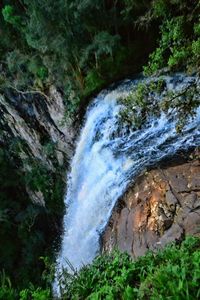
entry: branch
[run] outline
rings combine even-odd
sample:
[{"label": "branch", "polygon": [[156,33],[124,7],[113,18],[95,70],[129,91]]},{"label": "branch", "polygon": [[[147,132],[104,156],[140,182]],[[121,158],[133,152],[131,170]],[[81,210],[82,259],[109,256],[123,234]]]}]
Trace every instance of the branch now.
[{"label": "branch", "polygon": [[191,83],[183,90],[176,94],[172,97],[168,99],[167,98],[167,102],[170,102],[177,98],[182,96],[189,90],[190,90],[191,87],[198,87],[199,78],[197,78],[197,80]]},{"label": "branch", "polygon": [[184,90],[177,94],[169,100],[174,100],[176,98],[182,96],[189,90],[190,90],[190,88],[194,86],[195,87],[196,86],[197,88],[197,85],[198,81],[194,81],[196,82],[193,82],[186,87],[185,90]]},{"label": "branch", "polygon": [[49,100],[49,98],[46,94],[41,91],[37,90],[39,91],[35,90],[25,91],[22,91],[13,86],[9,85],[8,87],[14,90],[18,93],[23,95],[30,94],[40,94],[42,96],[46,98],[46,100]]}]

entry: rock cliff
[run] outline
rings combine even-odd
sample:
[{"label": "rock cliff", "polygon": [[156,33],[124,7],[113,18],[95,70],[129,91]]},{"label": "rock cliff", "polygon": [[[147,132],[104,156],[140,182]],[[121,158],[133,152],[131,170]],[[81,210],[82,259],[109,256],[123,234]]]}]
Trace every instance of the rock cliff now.
[{"label": "rock cliff", "polygon": [[[73,151],[73,146],[75,135],[75,133],[71,122],[66,123],[64,119],[66,111],[66,106],[64,105],[64,101],[60,93],[53,86],[49,88],[48,96],[35,92],[22,92],[11,90],[7,90],[4,95],[0,95],[0,146],[6,148],[10,148],[18,143],[18,150],[13,151],[14,155],[18,155],[24,170],[24,173],[31,168],[30,159],[36,159],[48,168],[51,172],[56,172],[56,167],[58,166],[63,167],[66,172],[68,162],[72,155]],[[43,205],[46,205],[41,191],[31,191],[27,186],[27,191],[33,202]]]},{"label": "rock cliff", "polygon": [[192,156],[193,160],[173,166],[163,167],[149,171],[137,178],[133,186],[129,188],[126,194],[119,201],[113,212],[109,223],[102,237],[103,251],[110,251],[116,247],[123,251],[130,253],[134,258],[143,255],[148,249],[153,250],[164,247],[168,243],[174,241],[179,241],[186,235],[200,235],[200,156],[197,150]]}]

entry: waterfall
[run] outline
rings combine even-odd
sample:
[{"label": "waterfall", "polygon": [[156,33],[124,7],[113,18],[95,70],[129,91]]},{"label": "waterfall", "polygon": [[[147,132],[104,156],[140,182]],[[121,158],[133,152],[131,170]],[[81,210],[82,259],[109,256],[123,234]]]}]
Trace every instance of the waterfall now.
[{"label": "waterfall", "polygon": [[[100,245],[99,238],[107,223],[117,199],[121,196],[126,189],[129,183],[144,169],[158,163],[163,159],[174,155],[179,150],[186,150],[193,146],[200,145],[200,109],[197,110],[197,115],[189,121],[182,133],[178,134],[175,129],[176,118],[172,113],[167,115],[163,113],[158,118],[154,117],[150,117],[141,129],[133,130],[129,130],[124,126],[120,125],[119,118],[119,112],[121,108],[118,98],[129,93],[133,85],[137,84],[139,80],[126,80],[116,88],[107,90],[100,93],[91,104],[87,112],[84,125],[81,131],[79,139],[77,142],[76,151],[71,163],[71,171],[68,177],[68,188],[65,199],[66,213],[64,217],[63,226],[64,230],[62,240],[61,248],[57,258],[57,265],[56,278],[54,284],[54,290],[59,296],[58,275],[61,270],[68,267],[67,260],[72,264],[75,269],[80,269],[84,265],[90,263],[99,252]],[[171,77],[165,77],[167,89],[177,91],[186,85],[195,78],[178,75]]]}]

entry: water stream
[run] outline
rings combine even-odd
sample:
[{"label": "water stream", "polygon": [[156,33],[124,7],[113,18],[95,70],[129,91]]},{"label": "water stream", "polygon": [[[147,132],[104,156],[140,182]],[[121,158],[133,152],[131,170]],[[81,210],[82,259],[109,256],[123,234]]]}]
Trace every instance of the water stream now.
[{"label": "water stream", "polygon": [[[132,131],[120,125],[119,120],[119,113],[121,106],[117,101],[119,97],[128,93],[131,89],[132,85],[137,84],[138,80],[127,80],[116,88],[102,91],[94,100],[88,109],[85,120],[85,123],[81,131],[74,156],[71,163],[71,171],[68,177],[68,188],[65,199],[66,208],[66,213],[63,223],[64,232],[63,234],[61,248],[57,258],[57,264],[56,279],[54,283],[54,290],[59,296],[59,289],[57,276],[62,269],[68,267],[67,260],[72,264],[75,269],[79,269],[85,264],[91,263],[94,258],[98,253],[100,245],[99,238],[108,221],[114,206],[117,200],[123,193],[126,189],[129,183],[144,169],[160,161],[165,158],[172,156],[179,150],[186,150],[192,146],[200,145],[200,108],[197,112],[197,116],[190,121],[181,134],[177,134],[175,127],[176,117],[172,114],[167,116],[163,113],[159,118],[151,117],[141,129]],[[167,89],[176,90],[180,89],[189,82],[195,78],[191,77],[185,77],[181,74],[173,77],[166,77]]]}]

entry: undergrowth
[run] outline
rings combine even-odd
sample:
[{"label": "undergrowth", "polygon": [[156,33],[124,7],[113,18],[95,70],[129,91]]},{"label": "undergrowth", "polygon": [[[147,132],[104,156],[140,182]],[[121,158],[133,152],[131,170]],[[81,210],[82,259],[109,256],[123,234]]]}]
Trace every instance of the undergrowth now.
[{"label": "undergrowth", "polygon": [[[69,274],[64,270],[62,282],[62,296],[58,299],[65,300],[131,300],[135,299],[142,300],[164,300],[168,299],[179,300],[195,300],[200,299],[200,238],[188,236],[182,243],[173,243],[165,247],[164,249],[157,252],[148,252],[146,255],[134,260],[126,253],[122,253],[116,250],[109,254],[104,254],[96,258],[91,265],[84,266],[80,271],[73,274]],[[41,278],[43,285],[39,286],[29,283],[25,289],[20,290],[13,288],[10,280],[6,275],[3,271],[0,277],[0,300],[50,300],[54,299],[50,289],[53,281],[54,267],[49,262],[47,258],[43,258],[46,268]]]},{"label": "undergrowth", "polygon": [[188,237],[180,245],[172,244],[161,250],[156,253],[150,252],[134,261],[128,254],[115,251],[113,253],[100,256],[95,259],[92,265],[86,266],[77,274],[76,274],[71,281],[71,277],[65,277],[65,287],[63,293],[62,299],[68,300],[79,299],[101,300],[105,299],[110,300],[114,299],[118,300],[147,299],[155,300],[174,299],[178,300],[189,299],[200,299],[200,238]]}]

